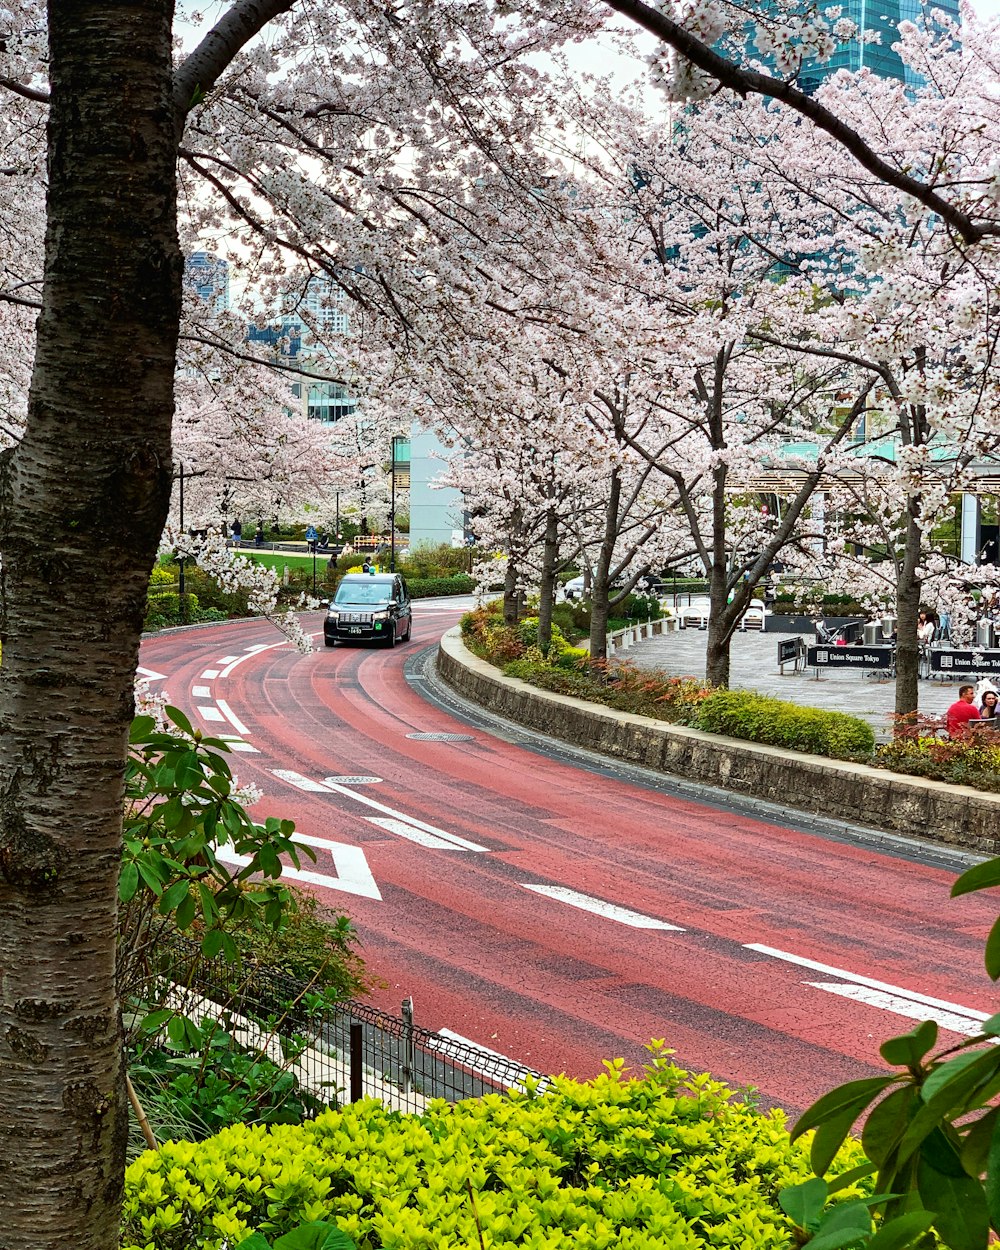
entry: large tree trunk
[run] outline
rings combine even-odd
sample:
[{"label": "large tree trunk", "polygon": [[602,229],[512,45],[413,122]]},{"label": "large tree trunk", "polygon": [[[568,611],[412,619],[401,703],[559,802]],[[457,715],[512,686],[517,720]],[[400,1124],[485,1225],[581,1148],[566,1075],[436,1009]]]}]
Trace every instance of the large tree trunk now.
[{"label": "large tree trunk", "polygon": [[710,602],[705,671],[706,681],[714,686],[728,687],[730,678],[730,647],[733,628],[727,608],[728,588],[727,568],[724,557],[721,563],[717,560],[710,572],[709,585]]},{"label": "large tree trunk", "polygon": [[0,1000],[0,1243],[6,1248],[105,1250],[117,1246],[127,1109],[115,975],[116,892],[121,856],[122,777],[146,587],[169,501],[173,377],[182,267],[175,224],[175,124],[171,96],[171,5],[168,0],[124,0],[120,3],[54,1],[50,5],[49,193],[44,291],[25,438],[5,467],[0,504],[2,670],[0,674]]},{"label": "large tree trunk", "polygon": [[555,571],[559,554],[558,531],[558,516],[553,508],[546,514],[540,586],[538,640],[541,649],[547,656],[552,636],[552,617],[555,592]]},{"label": "large tree trunk", "polygon": [[607,638],[609,615],[610,581],[610,570],[618,534],[621,493],[621,477],[618,467],[612,464],[605,513],[605,528],[594,571],[591,605],[591,623],[589,639],[589,650],[592,661],[605,661],[607,657]]},{"label": "large tree trunk", "polygon": [[922,543],[922,532],[916,515],[917,501],[912,499],[908,507],[903,557],[898,578],[896,603],[897,623],[895,709],[897,717],[914,715],[918,709],[919,649],[917,631],[922,584],[917,575]]}]

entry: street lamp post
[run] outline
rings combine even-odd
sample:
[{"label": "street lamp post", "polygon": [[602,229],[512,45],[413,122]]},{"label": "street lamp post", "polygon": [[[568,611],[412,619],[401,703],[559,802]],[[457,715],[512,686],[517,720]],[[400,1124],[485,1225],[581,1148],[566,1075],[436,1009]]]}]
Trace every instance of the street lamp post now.
[{"label": "street lamp post", "polygon": [[391,493],[390,516],[390,572],[395,572],[395,514],[396,462],[396,446],[401,436],[393,435],[391,442]]},{"label": "street lamp post", "polygon": [[[187,623],[187,611],[185,587],[185,558],[182,553],[179,560],[179,604],[182,625]],[[184,527],[184,467],[183,462],[179,462],[179,523],[180,533],[183,541]]]}]

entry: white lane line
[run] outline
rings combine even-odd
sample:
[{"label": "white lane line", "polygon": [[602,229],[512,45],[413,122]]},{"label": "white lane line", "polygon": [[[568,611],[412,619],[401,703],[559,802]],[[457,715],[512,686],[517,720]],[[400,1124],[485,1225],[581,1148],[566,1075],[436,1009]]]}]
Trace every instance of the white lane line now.
[{"label": "white lane line", "polygon": [[213,672],[212,676],[226,677],[239,665],[248,660],[254,658],[264,651],[289,645],[287,638],[279,642],[271,644],[257,644],[247,649],[245,654],[233,659],[218,673]]},{"label": "white lane line", "polygon": [[212,697],[210,686],[199,686],[201,685],[192,687],[192,697],[206,699]]},{"label": "white lane line", "polygon": [[[807,985],[914,1020],[932,1019],[942,1028],[959,1034],[973,1036],[980,1032],[980,1023],[968,1015],[949,1012],[939,1008],[930,1008],[912,1000],[860,985],[816,982],[806,982]],[[957,1010],[964,1013],[965,1008]]]},{"label": "white lane line", "polygon": [[849,972],[803,957],[792,954],[761,944],[745,944],[743,948],[756,951],[821,973],[834,976],[857,985],[876,990],[926,1006],[938,1008],[961,1015],[970,1020],[984,1021],[990,1018],[990,1014],[924,995],[878,980]]},{"label": "white lane line", "polygon": [[154,680],[164,680],[167,675],[140,666],[137,669],[137,674],[151,681]]},{"label": "white lane line", "polygon": [[202,678],[208,680],[213,680],[219,676],[219,671],[215,669],[205,669],[201,675]]},{"label": "white lane line", "polygon": [[308,792],[331,793],[330,789],[325,785],[304,776],[292,770],[275,769],[271,770],[273,775],[299,789]]},{"label": "white lane line", "polygon": [[483,852],[488,849],[477,844],[463,840],[455,835],[448,835],[449,840],[429,833],[404,821],[386,817],[365,817],[367,821],[403,838],[428,848],[453,850],[462,849],[472,851]]},{"label": "white lane line", "polygon": [[231,723],[238,733],[245,737],[250,737],[250,730],[242,723],[232,710],[226,701],[222,699],[217,699],[216,702],[218,707],[227,720]]},{"label": "white lane line", "polygon": [[485,851],[490,849],[474,843],[396,810],[369,797],[358,793],[340,784],[332,776],[324,779],[329,790],[349,797],[388,816],[446,841],[462,849]]},{"label": "white lane line", "polygon": [[[330,851],[337,876],[333,876],[313,871],[283,866],[281,879],[304,882],[381,901],[382,897],[361,848],[296,834],[297,840],[319,846]],[[249,858],[234,853],[228,845],[216,849],[217,858],[228,864],[243,867],[250,862]]]},{"label": "white lane line", "polygon": [[683,932],[683,928],[577,892],[564,887],[521,883],[523,888],[603,917],[634,928],[664,930]]},{"label": "white lane line", "polygon": [[200,706],[196,709],[205,720],[215,722],[220,722],[224,720],[223,713],[217,708],[213,706]]},{"label": "white lane line", "polygon": [[[529,1076],[538,1077],[538,1090],[543,1093],[552,1084],[548,1078],[496,1051],[474,1042],[448,1029],[441,1029],[426,1042],[427,1048],[450,1056],[467,1067],[508,1088],[525,1091],[525,1079]],[[477,1055],[477,1062],[471,1062],[467,1054],[468,1049]]]}]

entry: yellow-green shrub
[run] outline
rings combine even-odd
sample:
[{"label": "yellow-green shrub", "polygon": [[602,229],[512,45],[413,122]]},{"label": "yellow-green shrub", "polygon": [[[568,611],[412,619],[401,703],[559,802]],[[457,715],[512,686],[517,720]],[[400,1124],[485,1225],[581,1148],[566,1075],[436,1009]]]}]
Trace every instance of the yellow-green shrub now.
[{"label": "yellow-green shrub", "polygon": [[[730,1090],[706,1076],[691,1077],[659,1058],[647,1080],[624,1080],[619,1060],[605,1075],[585,1084],[558,1077],[547,1093],[495,1095],[454,1105],[435,1100],[421,1116],[405,1116],[368,1099],[300,1126],[233,1127],[202,1143],[170,1143],[137,1159],[127,1172],[123,1245],[151,1250],[216,1250],[237,1243],[255,1227],[275,1236],[309,1220],[330,1220],[355,1240],[360,1250],[467,1250],[482,1243],[492,1250],[693,1250],[702,1246],[784,1250],[792,1225],[778,1208],[776,1192],[811,1175],[805,1153],[789,1142],[783,1115],[733,1103]],[[850,1145],[841,1171],[859,1161],[858,1146]]]}]

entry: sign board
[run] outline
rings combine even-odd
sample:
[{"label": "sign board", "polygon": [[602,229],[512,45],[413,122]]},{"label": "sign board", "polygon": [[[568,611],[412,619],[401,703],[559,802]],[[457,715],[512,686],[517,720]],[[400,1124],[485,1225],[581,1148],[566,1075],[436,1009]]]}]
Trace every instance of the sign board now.
[{"label": "sign board", "polygon": [[855,668],[868,670],[875,669],[891,669],[894,663],[894,648],[887,646],[823,646],[817,645],[807,647],[807,665],[814,668],[827,667]]},{"label": "sign board", "polygon": [[803,648],[803,641],[800,636],[780,640],[777,645],[777,657],[779,665],[796,661],[800,658]]},{"label": "sign board", "polygon": [[931,671],[945,674],[950,673],[1000,673],[1000,650],[969,650],[944,649],[932,651],[930,655]]}]

